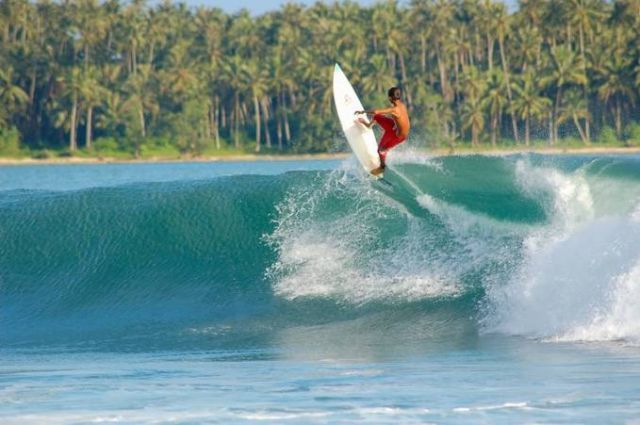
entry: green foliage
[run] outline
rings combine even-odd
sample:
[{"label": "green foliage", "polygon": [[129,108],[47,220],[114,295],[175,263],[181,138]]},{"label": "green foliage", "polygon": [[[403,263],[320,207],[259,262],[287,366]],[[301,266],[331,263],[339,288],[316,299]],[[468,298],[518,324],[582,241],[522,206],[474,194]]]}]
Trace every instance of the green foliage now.
[{"label": "green foliage", "polygon": [[117,139],[113,137],[102,137],[94,140],[93,148],[97,153],[102,154],[106,154],[115,152],[121,150],[121,146]]},{"label": "green foliage", "polygon": [[584,145],[581,139],[576,137],[565,137],[561,139],[559,139],[559,140],[556,146],[556,147],[563,148],[576,149],[581,147],[584,146]]},{"label": "green foliage", "polygon": [[631,145],[632,146],[640,146],[640,124],[638,123],[633,123],[627,128],[626,132],[627,144]]},{"label": "green foliage", "polygon": [[155,138],[147,138],[141,146],[141,156],[148,158],[152,157],[173,158],[179,158],[181,154],[179,148],[172,143],[171,139],[162,137]]},{"label": "green foliage", "polygon": [[[283,6],[279,11],[256,16],[247,13],[227,14],[216,8],[186,8],[181,3],[113,0],[105,2],[39,2],[27,0],[2,3],[0,42],[0,128],[18,129],[18,138],[3,131],[0,155],[18,155],[26,147],[39,155],[166,156],[251,152],[266,149],[268,141],[291,152],[323,152],[346,146],[333,111],[331,76],[334,62],[339,62],[360,94],[367,109],[387,107],[386,90],[393,85],[402,85],[415,129],[409,143],[424,139],[429,147],[451,147],[470,143],[480,150],[489,143],[504,146],[564,144],[576,141],[559,140],[558,133],[580,135],[582,145],[590,144],[590,132],[603,144],[638,143],[637,117],[640,104],[639,34],[640,16],[627,0],[577,2],[572,0],[519,2],[521,9],[510,12],[499,1],[385,1],[364,7],[355,2],[318,2],[311,6]],[[598,126],[609,126],[598,134]]]},{"label": "green foliage", "polygon": [[39,150],[35,150],[31,152],[31,157],[35,159],[40,159],[45,160],[54,157],[53,153],[50,150],[46,149],[41,149]]},{"label": "green foliage", "polygon": [[602,145],[613,146],[618,145],[619,141],[617,137],[614,129],[608,126],[606,126],[601,129],[597,142]]},{"label": "green foliage", "polygon": [[9,157],[13,157],[20,156],[21,153],[20,148],[20,134],[16,128],[4,129],[0,129],[0,155]]},{"label": "green foliage", "polygon": [[297,133],[298,135],[294,142],[292,150],[297,153],[303,153],[307,152],[311,153],[333,151],[336,139],[335,135],[338,134],[338,129],[332,123],[328,122],[317,115],[311,115],[299,121],[300,126]]}]

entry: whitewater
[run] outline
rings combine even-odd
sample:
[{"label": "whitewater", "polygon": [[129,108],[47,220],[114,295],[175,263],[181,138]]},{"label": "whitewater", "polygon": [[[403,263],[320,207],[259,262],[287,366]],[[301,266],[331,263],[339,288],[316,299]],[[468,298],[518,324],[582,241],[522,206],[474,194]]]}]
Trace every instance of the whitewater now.
[{"label": "whitewater", "polygon": [[434,157],[396,151],[387,176],[393,187],[371,180],[352,160],[129,164],[2,166],[0,173],[0,419],[4,423],[90,423],[94,422],[263,423],[637,423],[640,407],[640,155],[479,155]]}]

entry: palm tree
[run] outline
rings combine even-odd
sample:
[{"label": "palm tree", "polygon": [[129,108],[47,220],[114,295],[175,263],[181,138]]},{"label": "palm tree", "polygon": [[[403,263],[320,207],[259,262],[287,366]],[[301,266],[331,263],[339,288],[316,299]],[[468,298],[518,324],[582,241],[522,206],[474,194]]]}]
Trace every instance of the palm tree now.
[{"label": "palm tree", "polygon": [[362,88],[365,93],[371,93],[382,94],[382,100],[386,99],[386,95],[384,94],[389,87],[395,85],[395,81],[388,69],[386,58],[380,54],[375,54],[370,59],[369,66],[362,80]]},{"label": "palm tree", "polygon": [[105,35],[107,30],[107,22],[104,16],[104,12],[97,0],[79,0],[70,4],[73,20],[73,28],[78,32],[78,37],[77,41],[83,54],[83,66],[86,71],[91,59],[90,53]]},{"label": "palm tree", "polygon": [[617,136],[621,139],[622,127],[622,109],[625,99],[632,103],[637,95],[633,89],[633,78],[631,64],[628,58],[623,57],[621,50],[615,49],[600,69],[597,70],[600,80],[600,85],[598,89],[598,95],[606,105],[611,101],[614,105],[614,117]]},{"label": "palm tree", "polygon": [[[505,37],[510,31],[510,18],[506,10],[506,6],[503,4],[495,4],[491,6],[493,22],[497,35],[499,49],[506,89],[506,92],[509,103],[513,102],[513,97],[511,87],[510,67],[508,57],[505,46]],[[511,114],[512,128],[514,138],[517,143],[519,142],[519,135],[516,117],[513,113]]]},{"label": "palm tree", "polygon": [[241,98],[244,94],[247,86],[246,77],[243,60],[237,55],[233,55],[223,62],[222,67],[222,79],[226,85],[228,85],[233,95],[233,106],[232,111],[233,115],[234,128],[233,132],[234,144],[235,148],[240,148],[239,133],[239,129],[241,117]]},{"label": "palm tree", "polygon": [[449,63],[448,59],[449,53],[452,50],[454,30],[452,32],[455,11],[455,7],[452,2],[445,0],[438,0],[437,3],[433,4],[431,10],[433,17],[433,24],[432,38],[429,43],[434,47],[440,82],[440,90],[446,102],[451,103],[454,97],[454,93],[449,78]]},{"label": "palm tree", "polygon": [[571,23],[578,28],[579,34],[579,42],[580,52],[583,61],[586,61],[585,49],[585,34],[586,32],[592,44],[593,42],[593,27],[606,16],[603,10],[602,3],[596,0],[568,0],[570,7],[571,13],[570,15]]},{"label": "palm tree", "polygon": [[[579,43],[581,56],[585,74],[587,78],[583,88],[583,96],[586,104],[588,105],[588,101],[589,95],[588,91],[589,81],[588,82],[589,75],[587,72],[587,61],[585,43],[585,34],[586,32],[592,45],[594,41],[593,26],[603,19],[605,15],[600,2],[596,0],[569,0],[573,12],[570,16],[573,25],[577,27],[579,31]],[[588,118],[585,123],[585,130],[586,138],[590,139],[590,127]]]},{"label": "palm tree", "polygon": [[291,81],[287,80],[289,74],[285,71],[285,65],[282,59],[282,47],[278,45],[271,56],[271,65],[272,87],[275,95],[276,111],[276,130],[279,150],[283,150],[283,126],[284,128],[284,137],[286,137],[288,143],[290,139],[290,129],[288,124],[285,91]]},{"label": "palm tree", "polygon": [[485,79],[474,66],[470,66],[464,74],[462,78],[463,93],[465,98],[462,107],[462,116],[463,128],[471,128],[472,138],[472,146],[478,146],[479,142],[479,135],[484,125],[484,108],[481,100],[485,93],[486,87],[486,83]]},{"label": "palm tree", "polygon": [[146,17],[144,11],[144,4],[145,0],[132,0],[130,4],[123,10],[119,24],[122,28],[123,39],[121,48],[124,50],[128,72],[133,74],[137,73],[139,48],[144,44],[144,29]]},{"label": "palm tree", "polygon": [[467,129],[471,127],[472,137],[472,146],[477,147],[479,144],[479,136],[480,132],[484,126],[484,114],[481,102],[475,98],[470,98],[465,100],[462,111],[462,116],[463,128]]},{"label": "palm tree", "polygon": [[491,127],[492,133],[491,138],[492,146],[496,147],[496,142],[498,135],[498,121],[506,105],[508,100],[506,96],[506,82],[501,71],[494,69],[488,76],[486,93],[482,103],[484,107],[488,109],[491,117]]},{"label": "palm tree", "polygon": [[[255,118],[256,134],[256,142],[255,151],[260,153],[261,141],[260,103],[260,101],[264,96],[267,89],[267,81],[268,77],[266,68],[261,67],[257,60],[251,60],[245,66],[245,71],[248,83],[248,88],[251,93],[253,100]],[[267,127],[264,131],[268,131]]]},{"label": "palm tree", "polygon": [[581,119],[585,121],[585,126],[589,119],[589,114],[584,97],[575,89],[567,92],[565,102],[560,111],[558,118],[559,125],[571,118],[582,140],[585,145],[590,145],[590,141],[586,133],[586,130],[582,128],[580,121]]},{"label": "palm tree", "polygon": [[514,82],[513,88],[515,92],[514,102],[511,106],[513,112],[525,122],[525,143],[528,147],[530,143],[530,120],[533,118],[538,120],[542,118],[547,110],[551,105],[551,100],[545,97],[540,95],[540,91],[536,84],[536,78],[532,70],[524,73],[518,82]]},{"label": "palm tree", "polygon": [[493,69],[494,54],[496,38],[497,34],[494,16],[495,10],[490,0],[484,0],[480,6],[479,25],[486,39],[487,62],[489,72]]},{"label": "palm tree", "polygon": [[551,65],[546,74],[541,80],[542,85],[555,88],[555,100],[553,114],[552,139],[552,143],[556,142],[558,138],[558,118],[562,97],[562,92],[565,87],[572,84],[583,85],[587,82],[581,58],[566,45],[561,45],[551,48],[550,53]]},{"label": "palm tree", "polygon": [[138,157],[141,140],[147,137],[147,128],[145,114],[147,111],[153,115],[159,111],[159,106],[155,98],[154,93],[150,85],[151,73],[151,67],[148,65],[138,64],[136,73],[129,75],[124,85],[128,96],[126,102],[126,108],[133,113],[136,118],[133,120],[134,126],[129,123],[127,130],[134,135],[134,146],[136,155]]},{"label": "palm tree", "polygon": [[127,116],[129,113],[126,102],[122,98],[119,93],[109,91],[103,99],[103,113],[98,118],[97,125],[108,131],[108,133],[116,137],[122,135],[127,122]]},{"label": "palm tree", "polygon": [[99,82],[99,74],[96,68],[91,65],[82,72],[80,77],[79,90],[82,100],[83,105],[86,110],[86,129],[86,136],[85,141],[86,147],[90,149],[92,146],[92,134],[93,114],[94,108],[98,106],[102,103],[105,96],[105,90]]},{"label": "palm tree", "polygon": [[527,25],[518,27],[515,34],[517,40],[514,42],[518,47],[516,53],[519,55],[518,59],[521,63],[520,70],[521,74],[526,72],[530,66],[538,67],[540,55],[542,48],[542,38],[537,27],[532,27]]},{"label": "palm tree", "polygon": [[62,126],[66,124],[69,130],[69,151],[74,152],[77,148],[77,135],[78,113],[80,97],[80,92],[82,88],[82,74],[80,68],[73,66],[67,72],[64,76],[59,78],[58,81],[62,86],[62,95],[71,103],[70,110],[68,113],[58,115],[57,126]]},{"label": "palm tree", "polygon": [[5,127],[10,121],[12,116],[19,111],[28,103],[29,97],[25,91],[18,85],[14,84],[14,74],[12,66],[5,69],[0,68],[0,127]]}]

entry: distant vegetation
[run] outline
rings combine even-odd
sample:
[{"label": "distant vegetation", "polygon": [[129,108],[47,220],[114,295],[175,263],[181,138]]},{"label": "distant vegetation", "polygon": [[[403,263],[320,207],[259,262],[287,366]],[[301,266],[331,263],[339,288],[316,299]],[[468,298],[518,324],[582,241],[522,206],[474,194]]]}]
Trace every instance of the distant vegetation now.
[{"label": "distant vegetation", "polygon": [[340,138],[332,106],[331,79],[334,62],[339,62],[370,107],[385,105],[385,89],[398,83],[404,87],[414,122],[414,139],[433,147],[469,144],[473,146],[547,144],[587,145],[594,143],[613,145],[640,143],[640,3],[636,0],[522,0],[517,11],[510,14],[505,5],[487,0],[413,0],[406,7],[387,0],[366,8],[354,2],[319,4],[309,7],[290,4],[277,11],[253,17],[246,11],[230,15],[216,8],[192,8],[167,1],[149,8],[144,1],[93,0],[55,1],[0,0],[0,155],[45,157],[51,154],[163,156],[257,151],[322,152],[332,149]]}]

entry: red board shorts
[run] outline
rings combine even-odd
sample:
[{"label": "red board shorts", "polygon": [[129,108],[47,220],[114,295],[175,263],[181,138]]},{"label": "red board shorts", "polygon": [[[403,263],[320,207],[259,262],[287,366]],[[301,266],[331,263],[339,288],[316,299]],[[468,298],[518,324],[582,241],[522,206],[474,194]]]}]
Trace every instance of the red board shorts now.
[{"label": "red board shorts", "polygon": [[405,141],[407,137],[398,136],[396,133],[396,123],[393,119],[381,114],[375,114],[373,118],[384,130],[384,133],[378,145],[378,151],[383,167],[385,163],[387,152],[390,149]]}]

